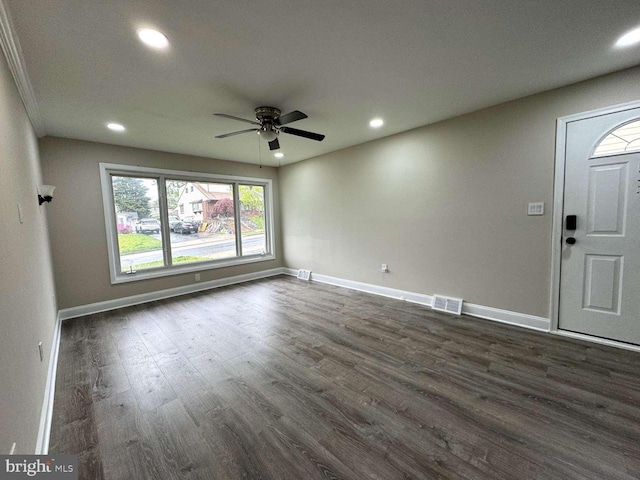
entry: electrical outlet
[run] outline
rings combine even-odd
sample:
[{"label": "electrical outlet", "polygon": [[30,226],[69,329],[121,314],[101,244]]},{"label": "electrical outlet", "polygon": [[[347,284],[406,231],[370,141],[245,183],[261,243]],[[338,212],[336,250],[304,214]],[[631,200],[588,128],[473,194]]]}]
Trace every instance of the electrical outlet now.
[{"label": "electrical outlet", "polygon": [[202,279],[201,278],[200,273],[196,273],[195,276],[195,281],[198,282]]},{"label": "electrical outlet", "polygon": [[386,264],[382,264],[381,268],[381,272],[384,273],[388,273],[388,265]]}]

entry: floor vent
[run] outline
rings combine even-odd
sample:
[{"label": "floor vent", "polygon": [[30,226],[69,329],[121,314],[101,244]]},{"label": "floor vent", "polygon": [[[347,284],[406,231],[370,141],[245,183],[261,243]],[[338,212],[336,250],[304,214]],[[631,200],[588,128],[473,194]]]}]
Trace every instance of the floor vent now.
[{"label": "floor vent", "polygon": [[298,271],[297,278],[302,280],[309,281],[311,273],[310,270],[300,269]]},{"label": "floor vent", "polygon": [[442,296],[443,295],[433,295],[432,309],[445,312],[450,313],[457,315],[461,315],[463,300],[455,298]]}]

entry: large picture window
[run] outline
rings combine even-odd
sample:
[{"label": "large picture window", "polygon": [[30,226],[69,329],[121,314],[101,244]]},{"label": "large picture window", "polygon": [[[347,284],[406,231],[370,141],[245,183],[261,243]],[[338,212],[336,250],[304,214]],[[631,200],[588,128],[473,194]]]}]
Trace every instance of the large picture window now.
[{"label": "large picture window", "polygon": [[271,207],[271,180],[153,169],[111,164],[100,164],[102,187],[112,283],[118,283],[239,264],[274,259],[273,221]]}]

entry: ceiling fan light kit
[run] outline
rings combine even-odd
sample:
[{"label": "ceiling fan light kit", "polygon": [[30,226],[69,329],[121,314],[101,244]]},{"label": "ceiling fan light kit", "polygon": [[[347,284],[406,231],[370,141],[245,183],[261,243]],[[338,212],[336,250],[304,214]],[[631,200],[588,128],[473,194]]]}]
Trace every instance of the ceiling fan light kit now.
[{"label": "ceiling fan light kit", "polygon": [[286,114],[282,115],[280,110],[274,107],[263,106],[255,109],[255,113],[256,121],[246,119],[226,114],[216,113],[214,115],[255,125],[254,128],[233,132],[216,136],[215,138],[223,138],[253,131],[257,132],[261,138],[268,142],[270,150],[276,150],[280,148],[278,137],[279,133],[285,133],[317,141],[322,141],[325,137],[324,135],[284,126],[285,125],[308,117],[302,112],[296,110]]},{"label": "ceiling fan light kit", "polygon": [[261,138],[268,142],[272,142],[273,141],[277,138],[278,132],[270,125],[265,125],[265,127],[260,129],[258,132]]}]

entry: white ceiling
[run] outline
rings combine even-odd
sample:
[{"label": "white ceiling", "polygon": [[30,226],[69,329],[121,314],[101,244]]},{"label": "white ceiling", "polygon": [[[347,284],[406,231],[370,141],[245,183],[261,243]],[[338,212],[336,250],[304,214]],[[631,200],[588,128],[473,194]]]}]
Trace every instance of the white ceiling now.
[{"label": "white ceiling", "polygon": [[[282,164],[297,161],[407,130],[481,108],[640,64],[640,47],[621,50],[612,47],[619,34],[640,25],[640,0],[355,0],[350,1],[148,0],[4,0],[14,24],[47,134],[80,139],[245,162],[258,163],[258,136],[251,133],[218,140],[213,136],[249,127],[239,122],[213,116],[214,111],[252,119],[255,106],[274,105],[285,113],[298,108],[310,117],[290,126],[327,135],[323,143],[281,134]],[[135,30],[145,26],[160,29],[170,40],[168,51],[153,51],[139,42]],[[107,121],[125,124],[127,131],[119,135],[104,128]],[[278,165],[265,143],[260,142],[264,164]],[[387,123],[379,130],[370,129],[367,122],[378,115]]]}]

